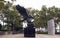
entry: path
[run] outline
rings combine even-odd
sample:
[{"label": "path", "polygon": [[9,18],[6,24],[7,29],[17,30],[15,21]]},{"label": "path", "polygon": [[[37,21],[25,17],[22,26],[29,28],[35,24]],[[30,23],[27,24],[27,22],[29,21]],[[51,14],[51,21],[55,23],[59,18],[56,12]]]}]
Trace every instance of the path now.
[{"label": "path", "polygon": [[[60,35],[54,35],[42,34],[36,34],[36,38],[60,38]],[[0,38],[24,38],[23,35],[24,34],[18,34],[14,35],[0,35]]]}]

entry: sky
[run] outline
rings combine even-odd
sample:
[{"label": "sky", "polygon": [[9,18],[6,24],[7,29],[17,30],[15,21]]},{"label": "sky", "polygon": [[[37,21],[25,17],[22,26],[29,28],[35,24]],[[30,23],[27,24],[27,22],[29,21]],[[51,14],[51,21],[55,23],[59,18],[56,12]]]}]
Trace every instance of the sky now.
[{"label": "sky", "polygon": [[[53,6],[60,7],[60,0],[18,0],[15,2],[13,3],[17,5],[18,4],[26,8],[32,8],[40,10],[42,6],[42,5],[46,5],[46,7],[52,7]],[[11,0],[7,0],[5,1],[9,1]]]}]

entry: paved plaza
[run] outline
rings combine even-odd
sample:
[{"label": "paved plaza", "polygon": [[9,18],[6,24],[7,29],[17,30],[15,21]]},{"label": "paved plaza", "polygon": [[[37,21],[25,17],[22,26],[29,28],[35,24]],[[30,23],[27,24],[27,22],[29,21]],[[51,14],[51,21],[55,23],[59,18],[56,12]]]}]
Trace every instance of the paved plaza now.
[{"label": "paved plaza", "polygon": [[[60,38],[60,35],[54,35],[42,34],[36,34],[36,38]],[[24,38],[23,35],[24,34],[18,34],[14,35],[0,35],[0,38]]]}]

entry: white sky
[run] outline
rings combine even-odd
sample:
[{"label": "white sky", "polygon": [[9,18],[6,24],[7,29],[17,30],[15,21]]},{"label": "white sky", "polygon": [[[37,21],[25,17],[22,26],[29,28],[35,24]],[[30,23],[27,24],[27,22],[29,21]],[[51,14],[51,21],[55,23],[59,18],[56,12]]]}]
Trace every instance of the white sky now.
[{"label": "white sky", "polygon": [[35,9],[39,9],[39,11],[42,6],[43,5],[47,5],[45,6],[49,7],[53,6],[60,7],[60,0],[18,0],[14,3],[17,5],[18,4],[25,7],[26,8],[30,8],[31,7]]}]

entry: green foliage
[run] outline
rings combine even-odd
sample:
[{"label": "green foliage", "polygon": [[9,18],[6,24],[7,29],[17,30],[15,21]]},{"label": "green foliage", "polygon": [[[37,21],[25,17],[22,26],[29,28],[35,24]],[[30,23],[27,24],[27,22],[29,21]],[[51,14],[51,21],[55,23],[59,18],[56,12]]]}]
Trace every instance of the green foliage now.
[{"label": "green foliage", "polygon": [[37,16],[36,17],[35,15],[34,20],[35,27],[40,27],[40,22]]},{"label": "green foliage", "polygon": [[[36,15],[34,16],[34,24],[35,24],[35,27],[44,27],[47,26],[47,22],[48,20],[53,19],[55,20],[55,23],[57,23],[60,22],[60,8],[55,7],[54,5],[53,7],[49,7],[48,9],[46,6],[43,5],[40,11],[36,12],[36,10],[34,10],[35,11],[31,10],[28,12],[34,15],[34,12]],[[32,11],[33,11],[33,12]],[[57,18],[57,19],[56,19]]]},{"label": "green foliage", "polygon": [[4,6],[4,3],[2,2],[0,2],[0,10],[2,10]]},{"label": "green foliage", "polygon": [[39,12],[38,15],[39,13],[39,19],[37,19],[41,22],[38,23],[40,23],[40,27],[45,27],[47,22],[47,18],[46,15],[47,11],[47,7],[46,6],[42,6],[42,8]]},{"label": "green foliage", "polygon": [[18,27],[22,27],[22,26],[20,22],[20,17],[21,19],[20,15],[17,14],[19,14],[17,10],[16,9],[15,5],[13,6],[12,7],[12,3],[9,3],[9,2],[4,5],[4,9],[2,10],[4,15],[7,19],[3,21],[6,23],[7,23],[6,29],[7,28],[9,30],[14,30],[14,28]]},{"label": "green foliage", "polygon": [[0,0],[0,1],[4,1],[5,0]]}]

